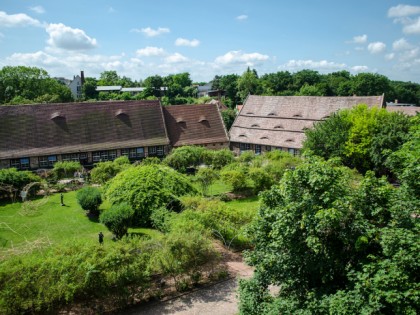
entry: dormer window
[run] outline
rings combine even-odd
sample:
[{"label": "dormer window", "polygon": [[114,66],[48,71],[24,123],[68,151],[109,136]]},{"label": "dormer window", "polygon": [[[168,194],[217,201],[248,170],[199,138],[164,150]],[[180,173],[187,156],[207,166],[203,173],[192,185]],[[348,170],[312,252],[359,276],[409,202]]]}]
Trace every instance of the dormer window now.
[{"label": "dormer window", "polygon": [[200,116],[198,122],[202,123],[200,122],[206,122],[207,120],[208,119],[204,116]]},{"label": "dormer window", "polygon": [[125,113],[123,109],[118,109],[115,113],[115,117],[117,117],[123,115],[127,115],[126,111]]},{"label": "dormer window", "polygon": [[241,134],[240,133],[239,137],[243,138],[247,136],[245,134]]},{"label": "dormer window", "polygon": [[267,140],[270,139],[266,136],[263,136],[259,139],[263,140]]},{"label": "dormer window", "polygon": [[251,127],[256,128],[261,127],[257,124],[253,124],[252,126],[251,124]]},{"label": "dormer window", "polygon": [[292,139],[287,139],[286,142],[294,142],[294,140]]},{"label": "dormer window", "polygon": [[283,129],[285,128],[281,125],[277,125],[273,128],[276,129]]},{"label": "dormer window", "polygon": [[52,120],[57,119],[65,119],[64,113],[63,115],[61,112],[55,112],[51,115],[50,119]]},{"label": "dormer window", "polygon": [[303,116],[300,114],[297,114],[293,115],[293,117],[301,118]]},{"label": "dormer window", "polygon": [[176,120],[177,123],[185,123],[185,119],[184,121],[183,117],[178,117]]},{"label": "dormer window", "polygon": [[276,113],[272,112],[271,112],[267,115],[270,116],[277,116]]},{"label": "dormer window", "polygon": [[246,112],[247,115],[254,115],[254,113],[252,112]]}]

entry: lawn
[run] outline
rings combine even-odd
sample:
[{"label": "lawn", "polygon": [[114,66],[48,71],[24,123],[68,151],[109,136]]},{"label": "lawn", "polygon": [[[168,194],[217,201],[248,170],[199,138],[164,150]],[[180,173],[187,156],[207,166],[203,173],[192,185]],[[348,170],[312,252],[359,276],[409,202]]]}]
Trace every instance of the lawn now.
[{"label": "lawn", "polygon": [[[106,227],[94,220],[90,220],[86,215],[86,213],[78,204],[75,197],[76,192],[63,193],[65,206],[60,206],[60,194],[53,195],[24,203],[19,202],[0,205],[0,252],[12,248],[18,249],[24,247],[46,244],[54,244],[75,239],[84,239],[88,242],[97,242],[97,235],[101,230],[105,234],[105,238],[111,238],[111,234]],[[109,207],[109,203],[105,202],[101,205],[101,209],[105,209]]]}]

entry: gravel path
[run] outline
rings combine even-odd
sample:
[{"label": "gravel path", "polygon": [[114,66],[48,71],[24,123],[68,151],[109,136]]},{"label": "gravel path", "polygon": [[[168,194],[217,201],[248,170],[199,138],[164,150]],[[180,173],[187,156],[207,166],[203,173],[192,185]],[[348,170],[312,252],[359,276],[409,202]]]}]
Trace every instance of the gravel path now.
[{"label": "gravel path", "polygon": [[225,257],[229,272],[233,277],[221,282],[202,288],[196,290],[163,302],[153,302],[137,306],[120,314],[137,315],[149,315],[168,314],[191,315],[233,315],[238,313],[238,301],[236,295],[238,278],[247,278],[252,276],[253,270],[242,261],[242,257],[238,254],[229,252],[222,253]]}]

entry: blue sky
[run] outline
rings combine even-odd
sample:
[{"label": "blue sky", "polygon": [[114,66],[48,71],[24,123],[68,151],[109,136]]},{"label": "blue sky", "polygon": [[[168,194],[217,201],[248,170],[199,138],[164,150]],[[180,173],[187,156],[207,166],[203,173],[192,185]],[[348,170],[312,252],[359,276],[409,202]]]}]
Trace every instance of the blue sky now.
[{"label": "blue sky", "polygon": [[83,0],[61,1],[2,0],[0,6],[0,67],[8,65],[24,65],[45,68],[51,76],[63,76],[69,78],[83,70],[86,76],[98,77],[104,70],[114,70],[135,80],[144,79],[152,74],[167,75],[172,73],[189,72],[193,81],[209,81],[217,74],[243,73],[248,66],[257,70],[259,74],[288,70],[294,72],[304,69],[312,69],[324,73],[342,70],[347,70],[354,74],[361,72],[372,72],[385,75],[394,80],[420,82],[420,1],[364,0],[341,1],[325,0],[289,1],[277,0],[215,0],[211,1],[173,0],[139,0],[113,1]]}]

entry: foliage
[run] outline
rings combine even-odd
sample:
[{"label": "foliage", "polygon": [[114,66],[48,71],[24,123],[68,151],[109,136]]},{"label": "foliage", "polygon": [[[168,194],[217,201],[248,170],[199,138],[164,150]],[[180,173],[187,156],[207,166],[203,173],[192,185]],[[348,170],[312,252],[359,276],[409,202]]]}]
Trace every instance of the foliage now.
[{"label": "foliage", "polygon": [[230,130],[231,126],[232,126],[234,121],[236,117],[236,113],[235,110],[231,109],[225,109],[227,110],[222,110],[221,113],[224,124],[225,127],[227,131]]},{"label": "foliage", "polygon": [[102,202],[102,196],[100,190],[95,187],[87,186],[80,189],[77,193],[76,197],[78,203],[84,210],[89,211],[92,213],[97,213],[99,207]]},{"label": "foliage", "polygon": [[193,194],[197,193],[195,189],[186,177],[172,169],[162,165],[140,165],[138,166],[129,168],[123,171],[111,180],[106,188],[105,193],[108,200],[113,204],[126,202],[133,208],[135,212],[133,224],[141,226],[150,226],[150,216],[153,211],[162,207],[171,207],[171,204],[175,204],[180,196],[187,194]]},{"label": "foliage", "polygon": [[258,90],[258,76],[255,70],[250,70],[249,66],[248,68],[237,81],[238,89],[238,94],[239,98],[243,101],[245,101],[245,100],[249,94],[257,94]]},{"label": "foliage", "polygon": [[161,160],[157,157],[147,157],[143,159],[140,164],[142,165],[146,165],[161,164]]},{"label": "foliage", "polygon": [[111,208],[101,213],[100,218],[100,222],[104,224],[116,237],[118,239],[120,239],[127,234],[128,229],[132,224],[132,220],[134,215],[134,211],[131,206],[126,203],[121,203],[119,204],[115,204],[111,206]]},{"label": "foliage", "polygon": [[370,109],[365,105],[360,105],[350,110],[344,110],[332,115],[324,121],[316,124],[314,128],[306,131],[306,139],[304,143],[304,151],[309,152],[327,159],[337,157],[341,158],[344,165],[354,168],[363,173],[371,169],[375,171],[377,175],[387,175],[392,178],[391,171],[388,166],[387,160],[389,155],[393,152],[397,151],[400,147],[408,138],[408,131],[410,124],[409,117],[400,113],[388,112],[383,109],[372,108]]},{"label": "foliage", "polygon": [[16,257],[0,263],[0,313],[5,314],[30,313],[41,313],[52,312],[55,308],[81,298],[91,298],[108,296],[127,304],[130,297],[150,286],[148,267],[151,253],[139,240],[126,240],[105,248],[80,241],[56,246],[44,252],[38,252],[22,257]]},{"label": "foliage", "polygon": [[0,169],[0,196],[3,196],[3,192],[8,197],[14,200],[18,191],[21,191],[24,187],[30,183],[35,182],[40,182],[41,178],[29,171],[19,171],[14,168],[9,168],[7,169]]},{"label": "foliage", "polygon": [[74,101],[69,88],[54,79],[50,78],[46,71],[42,69],[34,67],[18,66],[5,66],[0,71],[0,104],[9,103],[18,104],[18,100],[28,104],[27,100],[41,102],[67,102]]},{"label": "foliage", "polygon": [[[292,170],[286,171],[279,185],[262,194],[262,204],[258,218],[248,232],[255,245],[255,250],[247,254],[247,261],[256,267],[253,279],[242,281],[240,285],[240,305],[242,314],[277,313],[335,313],[345,314],[364,313],[385,313],[414,314],[418,304],[418,273],[420,265],[417,258],[419,225],[414,215],[419,202],[411,200],[404,190],[396,190],[383,179],[375,178],[372,172],[367,172],[361,183],[355,187],[349,185],[349,170],[337,165],[337,161],[324,161],[312,158]],[[275,298],[268,296],[268,284],[281,285],[281,290]]]},{"label": "foliage", "polygon": [[130,166],[130,162],[128,157],[123,156],[118,158],[113,161],[109,161],[96,163],[90,174],[92,182],[100,184],[104,184],[114,177],[120,172]]},{"label": "foliage", "polygon": [[253,185],[251,181],[247,175],[244,170],[238,169],[235,170],[223,169],[220,174],[221,177],[224,182],[230,184],[234,193],[243,193],[249,191]]},{"label": "foliage", "polygon": [[195,167],[203,163],[203,155],[206,150],[205,148],[196,146],[183,146],[173,150],[164,160],[163,162],[169,166],[182,173],[185,173],[188,167]]},{"label": "foliage", "polygon": [[199,184],[201,191],[204,197],[207,194],[209,187],[218,177],[218,173],[213,169],[209,167],[202,167],[201,169],[200,167],[195,177],[195,179]]},{"label": "foliage", "polygon": [[82,170],[82,166],[79,162],[69,161],[59,161],[54,164],[53,171],[54,176],[58,179],[73,177],[74,173]]},{"label": "foliage", "polygon": [[227,204],[218,200],[208,200],[204,198],[196,197],[182,197],[182,203],[184,207],[184,211],[175,218],[170,221],[171,229],[178,226],[177,223],[184,221],[192,221],[201,224],[213,234],[213,236],[221,240],[225,246],[245,247],[249,246],[249,238],[245,237],[244,230],[245,226],[251,222],[255,216],[255,209],[247,209],[247,207],[241,207],[241,209],[232,208]]}]

